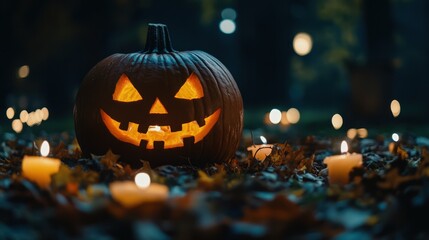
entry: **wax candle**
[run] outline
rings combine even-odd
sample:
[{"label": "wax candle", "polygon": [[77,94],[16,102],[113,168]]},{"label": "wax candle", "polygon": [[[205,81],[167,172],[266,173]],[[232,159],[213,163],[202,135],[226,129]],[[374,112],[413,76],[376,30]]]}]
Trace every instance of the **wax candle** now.
[{"label": "wax candle", "polygon": [[261,161],[265,160],[266,157],[271,153],[273,144],[262,144],[260,145],[253,145],[247,148],[247,150],[252,152],[252,156]]},{"label": "wax candle", "polygon": [[267,142],[265,137],[261,136],[261,140],[263,143],[264,144],[257,145],[253,145],[247,148],[247,150],[252,152],[252,156],[258,160],[262,161],[265,160],[266,157],[271,154],[273,145],[272,144],[268,144],[265,142]]},{"label": "wax candle", "polygon": [[393,154],[396,154],[398,150],[398,146],[399,136],[397,133],[393,133],[392,136],[392,138],[393,142],[390,142],[388,146],[389,152]]},{"label": "wax candle", "polygon": [[51,182],[51,175],[58,172],[61,162],[58,158],[48,158],[49,151],[50,151],[49,147],[49,143],[44,140],[40,148],[40,152],[42,156],[29,156],[25,155],[22,162],[22,173],[24,177],[32,181],[36,182],[37,185],[43,188],[47,188]]},{"label": "wax candle", "polygon": [[112,198],[123,206],[131,208],[143,203],[150,202],[165,201],[168,197],[168,187],[164,185],[156,183],[151,183],[150,176],[146,173],[140,173],[135,176],[135,181],[117,181],[110,184],[109,187],[111,194]]},{"label": "wax candle", "polygon": [[358,154],[354,153],[352,154],[348,153],[348,147],[346,141],[342,141],[341,145],[341,149],[342,155],[335,155],[324,158],[324,162],[328,167],[328,175],[330,184],[347,184],[349,181],[349,175],[351,171],[354,167],[358,167],[362,165],[362,154]]}]

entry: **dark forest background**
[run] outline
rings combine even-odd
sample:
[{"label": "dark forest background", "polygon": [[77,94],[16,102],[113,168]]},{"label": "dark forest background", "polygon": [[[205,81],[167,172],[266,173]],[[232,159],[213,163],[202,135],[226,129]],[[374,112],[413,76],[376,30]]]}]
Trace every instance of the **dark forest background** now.
[{"label": "dark forest background", "polygon": [[[138,51],[144,48],[148,22],[168,24],[175,50],[203,50],[213,55],[223,62],[232,73],[241,89],[249,124],[254,111],[268,111],[274,107],[283,108],[296,107],[303,113],[310,111],[332,114],[340,111],[350,124],[358,125],[371,124],[380,125],[393,120],[388,107],[392,99],[398,99],[402,106],[401,118],[394,120],[409,124],[425,124],[429,115],[428,87],[429,65],[429,2],[424,0],[270,0],[263,1],[249,0],[168,0],[56,1],[9,0],[0,2],[0,28],[2,32],[0,40],[0,96],[1,121],[5,120],[3,112],[10,106],[31,110],[47,106],[53,119],[71,118],[75,94],[85,74],[100,60],[114,53],[125,53]],[[306,32],[312,37],[313,46],[309,55],[299,56],[293,51],[292,42],[295,35],[300,32]],[[236,32],[224,35],[219,29],[219,24],[222,20],[221,11],[229,7],[236,11]],[[22,65],[29,65],[30,73],[26,78],[18,78],[17,71]],[[310,115],[307,121],[317,120],[317,114]]]}]

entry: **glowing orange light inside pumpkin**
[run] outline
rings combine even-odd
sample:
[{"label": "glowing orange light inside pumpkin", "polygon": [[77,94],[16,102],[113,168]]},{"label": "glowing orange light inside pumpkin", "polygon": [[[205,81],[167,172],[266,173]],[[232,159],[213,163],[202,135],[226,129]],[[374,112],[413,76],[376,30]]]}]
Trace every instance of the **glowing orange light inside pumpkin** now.
[{"label": "glowing orange light inside pumpkin", "polygon": [[143,99],[129,79],[127,75],[123,74],[122,74],[116,85],[115,91],[113,95],[113,100],[123,102],[133,102],[138,101]]},{"label": "glowing orange light inside pumpkin", "polygon": [[169,113],[167,111],[159,99],[160,98],[156,98],[156,99],[150,110],[150,114],[165,114]]},{"label": "glowing orange light inside pumpkin", "polygon": [[179,90],[175,96],[175,98],[191,100],[194,99],[198,99],[203,97],[204,95],[203,89],[199,79],[198,80],[198,76],[194,73],[192,73],[188,78],[186,81]]},{"label": "glowing orange light inside pumpkin", "polygon": [[154,134],[153,129],[148,129],[147,133],[142,133],[138,132],[139,124],[131,122],[129,123],[128,130],[121,130],[119,127],[121,123],[113,119],[106,113],[102,110],[100,110],[103,121],[111,134],[120,140],[134,145],[139,147],[141,139],[148,141],[146,148],[149,149],[154,149],[154,141],[164,141],[164,149],[180,147],[184,146],[183,138],[191,137],[195,137],[194,143],[201,141],[210,131],[218,120],[220,115],[221,109],[217,109],[214,113],[204,119],[206,124],[200,128],[196,121],[185,123],[182,124],[182,131],[171,132],[171,128],[168,126],[158,126],[163,133],[158,134]]},{"label": "glowing orange light inside pumpkin", "polygon": [[[164,149],[169,149],[179,147],[183,147],[185,138],[194,137],[194,143],[201,142],[214,126],[220,117],[221,109],[219,108],[213,113],[204,119],[205,123],[201,128],[196,120],[182,124],[182,129],[179,131],[172,132],[169,125],[160,126],[156,125],[150,125],[145,133],[139,132],[139,123],[129,122],[128,129],[122,130],[120,127],[121,123],[110,117],[107,113],[100,109],[101,117],[105,125],[111,134],[119,140],[139,147],[142,140],[147,142],[146,149],[154,149],[155,142],[164,142]],[[124,102],[131,102],[138,101],[143,99],[126,75],[122,74],[116,85],[115,91],[113,95],[113,100]],[[175,98],[190,100],[204,97],[204,92],[200,81],[196,74],[192,73],[187,79],[175,96]],[[151,114],[169,114],[159,98],[156,98],[149,112]]]}]

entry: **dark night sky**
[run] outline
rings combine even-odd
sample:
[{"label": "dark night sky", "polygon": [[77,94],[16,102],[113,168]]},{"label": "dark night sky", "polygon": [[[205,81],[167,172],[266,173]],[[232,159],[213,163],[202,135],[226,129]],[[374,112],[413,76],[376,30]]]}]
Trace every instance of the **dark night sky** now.
[{"label": "dark night sky", "polygon": [[[410,114],[403,121],[423,121],[429,110],[427,98],[429,53],[429,3],[424,0],[382,0],[374,2],[370,0],[304,1],[207,0],[155,1],[146,0],[86,1],[45,1],[18,0],[0,2],[1,34],[0,103],[1,109],[11,106],[18,108],[24,97],[27,101],[26,108],[31,109],[48,106],[56,116],[71,117],[75,93],[86,72],[100,60],[116,52],[134,52],[143,49],[148,21],[168,24],[175,49],[180,50],[203,50],[220,59],[230,70],[238,83],[243,96],[246,109],[278,107],[321,108],[342,110],[351,117],[368,121],[384,118],[389,110],[384,106],[396,97]],[[313,37],[313,48],[309,55],[301,57],[294,53],[292,46],[293,37],[299,32],[307,32]],[[234,8],[237,13],[237,31],[227,36],[218,30],[222,10],[228,7]],[[23,65],[30,65],[30,75],[24,79],[17,78],[17,69]]]}]

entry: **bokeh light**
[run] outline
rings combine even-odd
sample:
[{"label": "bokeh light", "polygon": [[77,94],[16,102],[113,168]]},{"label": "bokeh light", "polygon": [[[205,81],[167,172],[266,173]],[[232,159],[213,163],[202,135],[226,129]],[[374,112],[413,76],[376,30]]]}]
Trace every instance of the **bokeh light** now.
[{"label": "bokeh light", "polygon": [[364,138],[368,137],[368,130],[365,128],[359,128],[357,131],[357,136],[358,134],[359,138]]},{"label": "bokeh light", "polygon": [[331,120],[332,126],[337,130],[341,128],[343,124],[343,119],[341,115],[337,113],[338,114],[334,114]]},{"label": "bokeh light", "polygon": [[235,20],[237,16],[236,11],[234,9],[230,8],[226,8],[222,10],[221,15],[222,18],[225,19]]},{"label": "bokeh light", "polygon": [[357,135],[357,130],[354,128],[350,128],[347,132],[347,137],[350,139],[354,139]]},{"label": "bokeh light", "polygon": [[27,122],[26,122],[29,127],[31,127],[36,124],[35,114],[34,112],[30,112],[28,116],[28,118]]},{"label": "bokeh light", "polygon": [[15,110],[11,107],[9,107],[6,111],[6,116],[8,119],[12,119],[13,118],[15,114]]},{"label": "bokeh light", "polygon": [[139,173],[135,176],[135,181],[136,185],[140,188],[145,188],[149,187],[149,186],[151,182],[150,176],[146,173],[143,172]]},{"label": "bokeh light", "polygon": [[269,112],[265,114],[264,117],[263,121],[265,125],[271,125],[272,124],[269,117]]},{"label": "bokeh light", "polygon": [[290,124],[295,124],[299,122],[300,118],[300,113],[298,109],[294,108],[290,108],[287,112],[287,114],[286,114],[288,122],[292,123]]},{"label": "bokeh light", "polygon": [[398,117],[401,111],[401,107],[399,101],[395,99],[391,101],[390,107],[392,114],[395,118]]},{"label": "bokeh light", "polygon": [[12,128],[16,133],[20,133],[23,129],[23,125],[21,121],[18,119],[16,119],[12,121]]},{"label": "bokeh light", "polygon": [[236,25],[234,21],[229,19],[225,19],[221,21],[219,25],[220,30],[225,34],[230,34],[234,33],[236,29]]},{"label": "bokeh light", "polygon": [[290,125],[290,124],[289,120],[288,122],[287,111],[282,111],[282,115],[281,119],[280,124],[284,126]]},{"label": "bokeh light", "polygon": [[299,33],[294,37],[293,42],[293,46],[294,50],[298,55],[303,56],[309,54],[312,49],[312,40],[311,36],[307,33]]},{"label": "bokeh light", "polygon": [[269,114],[269,121],[270,119],[271,123],[276,124],[280,123],[282,116],[282,114],[280,110],[278,109],[272,109]]},{"label": "bokeh light", "polygon": [[43,121],[43,112],[39,109],[38,109],[35,111],[37,122],[39,122],[39,123]]},{"label": "bokeh light", "polygon": [[28,77],[29,73],[30,73],[30,69],[28,65],[24,65],[22,66],[18,69],[18,73],[17,73],[19,78],[22,78],[20,79]]},{"label": "bokeh light", "polygon": [[263,136],[260,136],[260,139],[263,144],[266,144],[267,143],[267,139]]},{"label": "bokeh light", "polygon": [[27,111],[28,110],[22,110],[20,113],[20,119],[22,123],[26,123],[28,121],[29,115]]},{"label": "bokeh light", "polygon": [[48,108],[44,107],[41,109],[41,110],[43,114],[43,116],[42,120],[45,121],[49,118],[49,112]]}]

